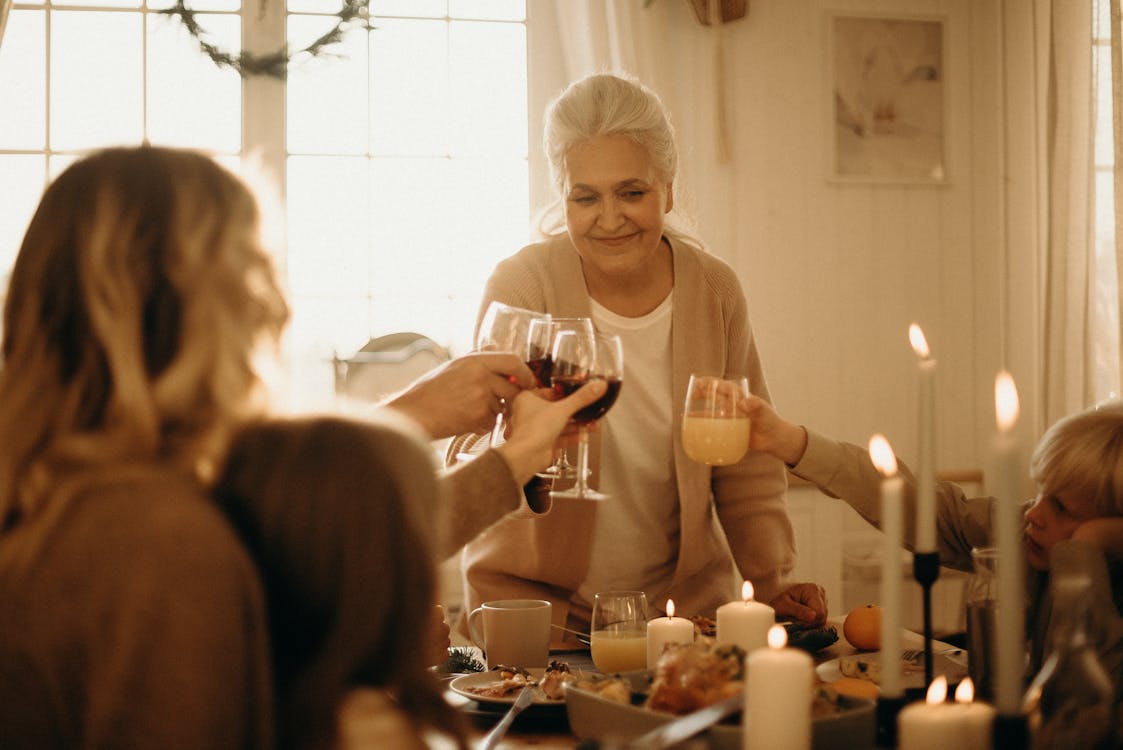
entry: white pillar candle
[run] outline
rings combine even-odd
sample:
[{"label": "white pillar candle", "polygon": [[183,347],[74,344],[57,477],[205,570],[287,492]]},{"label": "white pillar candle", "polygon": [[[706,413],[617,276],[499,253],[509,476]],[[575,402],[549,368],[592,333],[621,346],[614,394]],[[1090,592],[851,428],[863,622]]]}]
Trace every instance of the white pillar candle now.
[{"label": "white pillar candle", "polygon": [[786,648],[787,634],[781,625],[773,625],[768,634],[768,647],[755,650],[746,658],[746,681],[742,733],[744,750],[809,750],[811,746],[811,715],[813,672],[813,662],[810,655],[798,649]]},{"label": "white pillar candle", "polygon": [[672,600],[667,600],[667,616],[653,619],[647,623],[647,669],[654,669],[666,645],[674,643],[693,643],[694,637],[694,625],[690,620],[674,616],[674,604]]},{"label": "white pillar candle", "polygon": [[1015,429],[1019,414],[1019,402],[1016,385],[1008,372],[1002,370],[995,379],[995,401],[997,432],[993,447],[992,466],[987,478],[994,496],[995,540],[998,552],[997,571],[997,597],[995,640],[995,701],[998,712],[1006,716],[1018,715],[1020,709],[1025,663],[1024,634],[1024,614],[1025,598],[1022,535],[1023,526],[1020,478],[1026,473],[1021,457]]},{"label": "white pillar candle", "polygon": [[995,715],[994,708],[986,704],[973,701],[973,687],[970,678],[965,678],[957,690],[955,703],[945,703],[947,688],[946,676],[940,675],[934,679],[928,689],[926,701],[913,703],[905,707],[898,716],[898,750],[945,750],[950,747],[956,750],[990,750],[992,741],[992,728]]},{"label": "white pillar candle", "polygon": [[742,601],[729,602],[718,607],[716,613],[716,642],[720,645],[730,644],[738,646],[747,654],[767,645],[767,635],[769,630],[775,623],[775,612],[773,608],[753,599],[754,591],[752,584],[746,580],[742,587]]},{"label": "white pillar candle", "polygon": [[880,527],[883,534],[883,552],[880,603],[882,610],[881,635],[881,696],[894,699],[903,695],[902,667],[900,662],[902,618],[902,571],[901,552],[903,540],[903,481],[897,473],[897,463],[893,450],[884,436],[877,434],[869,440],[869,451],[872,462],[884,477],[881,486],[881,512]]},{"label": "white pillar candle", "polygon": [[918,368],[918,397],[919,405],[918,442],[917,509],[916,552],[936,552],[936,522],[934,465],[935,461],[935,383],[936,361],[931,358],[929,348],[922,329],[915,323],[909,327],[910,342],[919,359]]}]

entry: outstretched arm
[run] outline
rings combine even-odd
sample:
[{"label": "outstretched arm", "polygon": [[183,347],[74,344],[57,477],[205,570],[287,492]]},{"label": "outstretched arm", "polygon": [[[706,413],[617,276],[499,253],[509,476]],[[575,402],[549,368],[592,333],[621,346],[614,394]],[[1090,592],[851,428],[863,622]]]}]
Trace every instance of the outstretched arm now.
[{"label": "outstretched arm", "polygon": [[755,395],[750,395],[739,403],[740,409],[752,419],[752,428],[750,434],[750,449],[766,452],[792,466],[798,463],[802,458],[807,446],[807,434],[805,429],[782,418],[770,403]]},{"label": "outstretched arm", "polygon": [[[439,558],[444,559],[503,516],[518,509],[524,501],[523,489],[536,473],[550,464],[555,443],[566,430],[572,414],[600,398],[608,387],[603,381],[592,381],[565,399],[552,402],[540,397],[549,391],[523,391],[513,399],[509,434],[506,442],[448,470],[441,476],[446,498],[442,506],[443,519],[436,549]],[[525,502],[537,513],[547,509],[528,491]]]},{"label": "outstretched arm", "polygon": [[454,359],[435,369],[410,385],[407,389],[385,401],[383,405],[405,413],[436,439],[472,432],[489,432],[494,425],[496,416],[502,408],[502,401],[511,401],[525,388],[532,388],[537,383],[531,370],[514,353],[474,352]]}]

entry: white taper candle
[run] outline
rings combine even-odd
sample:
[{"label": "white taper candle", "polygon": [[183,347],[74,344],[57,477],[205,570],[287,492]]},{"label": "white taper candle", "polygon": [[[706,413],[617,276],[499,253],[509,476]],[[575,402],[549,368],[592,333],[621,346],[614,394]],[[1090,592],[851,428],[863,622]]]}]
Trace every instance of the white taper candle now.
[{"label": "white taper candle", "polygon": [[909,327],[909,335],[913,350],[918,355],[918,401],[919,407],[918,436],[917,513],[916,552],[936,552],[935,463],[935,386],[936,361],[930,357],[930,351],[922,329],[915,323]]},{"label": "white taper candle", "polygon": [[882,608],[881,639],[881,695],[888,699],[903,696],[902,666],[899,656],[901,649],[902,562],[903,522],[903,481],[897,473],[897,463],[892,448],[884,436],[877,434],[870,438],[869,449],[871,460],[884,477],[881,486],[881,512],[880,527],[883,534],[883,550],[880,604]]},{"label": "white taper candle", "polygon": [[1019,714],[1025,663],[1024,634],[1024,613],[1025,599],[1022,536],[1023,527],[1020,477],[1025,474],[1015,430],[1019,414],[1019,401],[1015,382],[1009,372],[1001,371],[995,380],[995,404],[997,431],[993,447],[992,464],[988,479],[995,501],[995,540],[998,551],[997,576],[998,596],[994,647],[996,656],[995,703],[999,714],[1010,716]]}]

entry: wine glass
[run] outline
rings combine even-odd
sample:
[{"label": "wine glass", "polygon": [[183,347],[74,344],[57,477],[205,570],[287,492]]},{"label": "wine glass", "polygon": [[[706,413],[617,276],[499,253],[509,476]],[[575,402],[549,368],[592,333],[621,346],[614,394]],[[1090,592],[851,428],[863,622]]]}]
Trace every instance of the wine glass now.
[{"label": "wine glass", "polygon": [[[485,313],[476,336],[476,350],[481,351],[501,351],[513,353],[525,362],[530,361],[529,344],[529,332],[531,322],[537,320],[550,321],[550,314],[517,307],[493,300]],[[506,403],[501,401],[502,408],[498,414],[488,444],[493,446],[502,440],[504,429]]]},{"label": "wine glass", "polygon": [[607,391],[596,402],[579,410],[571,419],[579,428],[578,463],[575,485],[568,490],[551,492],[552,497],[581,498],[600,500],[609,497],[588,486],[588,426],[603,416],[615,402],[621,390],[623,373],[623,353],[620,338],[611,334],[562,331],[557,334],[552,352],[553,365],[551,376],[552,388],[557,396],[562,397],[569,395],[588,382],[598,379],[607,381]]},{"label": "wine glass", "polygon": [[[558,332],[565,330],[583,331],[591,335],[594,331],[592,320],[586,317],[559,317],[555,316],[545,320],[537,319],[530,322],[528,339],[529,357],[527,364],[535,374],[541,384],[547,386],[551,384],[553,342]],[[576,470],[568,460],[567,453],[564,448],[558,450],[554,463],[536,475],[545,479],[572,478],[576,475]]]},{"label": "wine glass", "polygon": [[646,595],[641,591],[612,591],[595,594],[591,618],[590,637],[590,650],[593,663],[602,673],[613,673],[644,669],[647,664],[646,642],[647,610]]},{"label": "wine glass", "polygon": [[750,434],[750,418],[738,409],[738,402],[749,395],[747,377],[726,378],[692,373],[689,380],[682,423],[682,443],[687,456],[696,461],[713,466],[723,466],[737,463],[747,452]]}]

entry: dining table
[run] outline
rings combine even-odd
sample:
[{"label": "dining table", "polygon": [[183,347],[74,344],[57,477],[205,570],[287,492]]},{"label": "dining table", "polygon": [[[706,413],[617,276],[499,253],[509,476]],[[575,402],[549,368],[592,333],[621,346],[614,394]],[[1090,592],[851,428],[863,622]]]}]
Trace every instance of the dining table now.
[{"label": "dining table", "polygon": [[[527,711],[516,717],[505,736],[495,747],[499,750],[517,750],[525,748],[535,748],[539,750],[574,750],[583,740],[574,734],[570,728],[564,707],[559,706],[550,711]],[[478,747],[481,740],[502,717],[504,713],[491,706],[489,710],[451,691],[446,691],[446,698],[465,713],[471,727],[469,747]],[[860,653],[843,635],[843,617],[832,617],[827,621],[838,633],[838,641],[812,654],[815,664],[830,667],[842,657]],[[577,650],[551,651],[551,659],[567,662],[571,670],[596,671],[588,649]],[[924,639],[919,633],[904,629],[902,636],[902,649],[924,649]],[[934,654],[953,652],[966,664],[966,652],[940,640],[933,640],[932,649]],[[699,743],[698,748],[705,748],[705,743]]]}]

